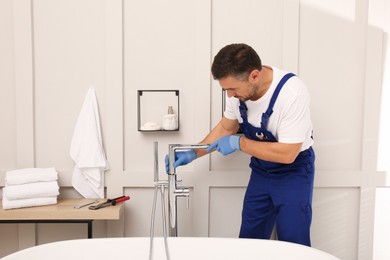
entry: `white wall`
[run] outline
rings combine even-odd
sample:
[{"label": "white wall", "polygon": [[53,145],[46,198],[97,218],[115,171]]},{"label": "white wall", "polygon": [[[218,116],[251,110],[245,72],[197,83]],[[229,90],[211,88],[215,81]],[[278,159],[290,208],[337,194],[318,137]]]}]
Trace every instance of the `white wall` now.
[{"label": "white wall", "polygon": [[[126,204],[124,220],[116,222],[95,222],[94,233],[95,237],[118,236],[148,236],[153,195],[153,141],[159,141],[160,177],[165,178],[163,161],[169,143],[196,143],[217,123],[222,113],[221,88],[210,78],[210,65],[213,57],[220,48],[231,42],[244,42],[250,44],[259,52],[264,64],[274,65],[295,72],[306,82],[312,97],[312,116],[315,128],[315,147],[317,155],[312,234],[313,246],[345,259],[372,259],[373,252],[375,188],[387,189],[386,174],[376,171],[379,117],[381,96],[384,52],[381,46],[388,36],[384,28],[385,18],[371,22],[375,17],[389,15],[388,0],[336,1],[294,0],[259,1],[251,0],[168,1],[92,0],[23,0],[19,1],[3,0],[0,4],[0,119],[2,123],[0,138],[0,186],[4,185],[4,174],[7,170],[25,167],[55,167],[60,173],[61,197],[81,197],[71,186],[71,173],[74,166],[68,152],[74,124],[87,90],[90,85],[96,86],[101,116],[104,142],[111,170],[106,174],[107,196],[114,197],[124,194],[132,196]],[[202,158],[178,170],[179,177],[191,189],[190,210],[185,210],[185,200],[179,200],[179,236],[236,237],[238,233],[242,200],[249,175],[249,157],[241,152],[226,157],[217,154]],[[180,132],[137,132],[137,91],[147,89],[180,89]],[[63,239],[85,238],[85,230],[77,225],[21,225],[1,224],[0,229],[0,256],[30,246]],[[161,221],[157,217],[156,234],[161,235]]]}]

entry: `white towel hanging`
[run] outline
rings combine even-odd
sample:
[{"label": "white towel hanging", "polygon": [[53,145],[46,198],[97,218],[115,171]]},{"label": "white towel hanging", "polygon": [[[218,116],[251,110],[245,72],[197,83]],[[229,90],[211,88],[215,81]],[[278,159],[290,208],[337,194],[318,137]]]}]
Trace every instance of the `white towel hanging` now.
[{"label": "white towel hanging", "polygon": [[90,87],[88,91],[76,123],[70,147],[70,154],[76,165],[73,172],[72,181],[73,187],[82,195],[86,198],[104,198],[104,172],[109,169],[104,150],[101,133],[100,120],[96,94],[94,88]]}]

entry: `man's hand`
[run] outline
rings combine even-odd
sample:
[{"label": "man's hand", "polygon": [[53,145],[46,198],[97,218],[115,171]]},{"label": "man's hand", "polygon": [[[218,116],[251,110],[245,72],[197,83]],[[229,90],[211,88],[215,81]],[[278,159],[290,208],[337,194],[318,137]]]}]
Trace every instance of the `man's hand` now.
[{"label": "man's hand", "polygon": [[[179,151],[175,152],[175,158],[174,165],[173,163],[174,168],[188,164],[197,158],[197,157],[196,153],[194,149],[190,149],[187,151]],[[165,159],[166,173],[169,173],[169,164],[170,166],[169,159],[169,155],[166,155]]]},{"label": "man's hand", "polygon": [[219,152],[225,156],[234,152],[238,150],[240,150],[240,136],[234,135],[229,135],[231,136],[226,136],[219,139],[215,142],[210,145],[207,149],[207,152],[211,152],[214,148],[215,149]]}]

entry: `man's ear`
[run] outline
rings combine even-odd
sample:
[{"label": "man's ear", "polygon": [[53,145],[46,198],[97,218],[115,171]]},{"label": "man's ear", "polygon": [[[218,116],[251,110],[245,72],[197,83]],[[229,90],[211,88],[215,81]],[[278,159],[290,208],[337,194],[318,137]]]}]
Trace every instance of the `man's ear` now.
[{"label": "man's ear", "polygon": [[256,69],[254,71],[253,69],[249,75],[249,79],[247,80],[252,81],[258,81],[260,76],[260,71]]}]

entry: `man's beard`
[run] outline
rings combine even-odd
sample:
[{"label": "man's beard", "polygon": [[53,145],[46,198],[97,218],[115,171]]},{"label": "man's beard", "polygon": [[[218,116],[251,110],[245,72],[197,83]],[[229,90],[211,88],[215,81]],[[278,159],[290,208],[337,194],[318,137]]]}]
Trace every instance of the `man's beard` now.
[{"label": "man's beard", "polygon": [[255,94],[257,94],[257,92],[260,86],[258,85],[252,85],[252,87],[251,91],[247,96],[243,97],[237,97],[240,101],[245,102],[252,99]]}]

